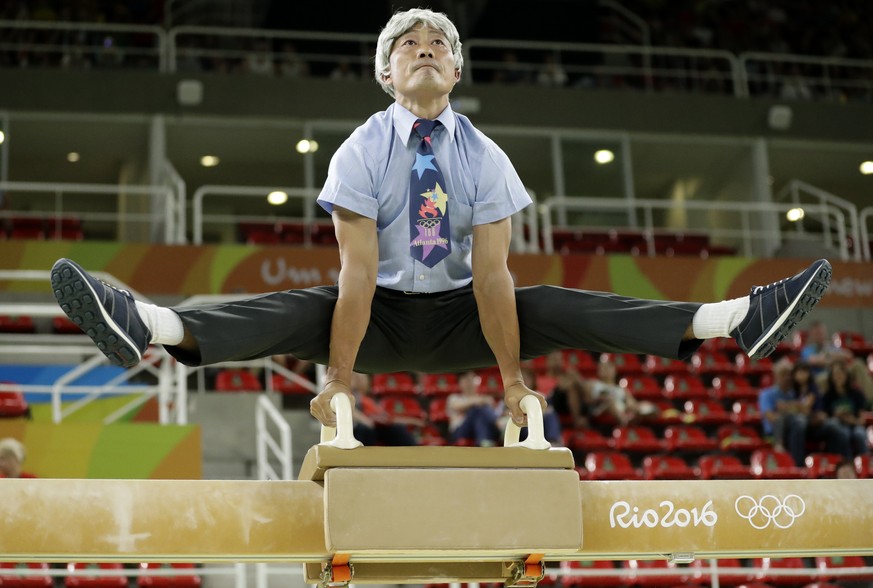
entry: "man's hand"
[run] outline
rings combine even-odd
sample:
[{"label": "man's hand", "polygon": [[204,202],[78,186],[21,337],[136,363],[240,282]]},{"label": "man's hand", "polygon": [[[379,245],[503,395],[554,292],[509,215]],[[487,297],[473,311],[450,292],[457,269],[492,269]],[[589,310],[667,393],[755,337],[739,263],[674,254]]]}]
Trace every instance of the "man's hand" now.
[{"label": "man's hand", "polygon": [[523,397],[527,395],[534,395],[540,403],[542,410],[546,410],[547,404],[543,395],[530,389],[521,382],[518,382],[505,389],[504,401],[510,412],[511,417],[514,423],[520,427],[527,425],[527,416],[521,411],[520,402]]},{"label": "man's hand", "polygon": [[314,398],[310,401],[310,412],[322,425],[330,427],[336,427],[336,414],[331,407],[331,401],[335,395],[339,393],[346,394],[349,398],[351,404],[354,408],[355,401],[348,384],[339,380],[330,380],[323,390]]}]

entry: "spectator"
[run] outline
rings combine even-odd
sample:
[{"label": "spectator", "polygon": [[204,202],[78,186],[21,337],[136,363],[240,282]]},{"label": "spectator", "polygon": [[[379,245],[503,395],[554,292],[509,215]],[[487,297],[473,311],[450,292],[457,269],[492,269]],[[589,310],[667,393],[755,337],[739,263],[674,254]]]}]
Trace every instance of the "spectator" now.
[{"label": "spectator", "polygon": [[478,389],[481,379],[475,371],[468,371],[461,374],[458,379],[459,393],[452,394],[447,398],[446,409],[449,421],[449,430],[452,440],[456,442],[462,439],[470,439],[478,446],[495,446],[498,438],[497,418],[499,414],[491,397],[487,395],[479,394]]},{"label": "spectator", "polygon": [[12,438],[5,438],[0,441],[0,478],[35,478],[35,475],[22,471],[21,466],[25,459],[26,455],[25,449],[23,444],[17,440]]},{"label": "spectator", "polygon": [[351,81],[359,79],[358,73],[354,71],[350,63],[347,59],[343,59],[338,62],[336,67],[331,72],[329,76],[330,79],[336,81]]},{"label": "spectator", "polygon": [[590,403],[590,414],[595,417],[605,414],[613,416],[622,427],[631,423],[643,412],[651,412],[651,406],[647,403],[638,403],[627,388],[619,385],[615,365],[608,356],[603,355],[598,363],[597,378],[586,382],[586,395]]},{"label": "spectator", "polygon": [[537,83],[542,86],[555,87],[562,87],[566,85],[568,80],[568,76],[559,61],[557,54],[550,53],[545,56],[543,64],[541,69],[537,75]]},{"label": "spectator", "polygon": [[254,51],[247,55],[245,63],[245,70],[250,73],[261,75],[273,75],[274,71],[274,65],[271,53],[266,42],[262,40],[255,43]]},{"label": "spectator", "polygon": [[824,387],[828,367],[833,361],[841,360],[846,362],[850,380],[864,393],[868,406],[873,400],[873,377],[861,360],[855,357],[851,351],[833,345],[827,326],[822,321],[815,321],[810,325],[807,335],[807,341],[801,352],[801,360],[806,361],[819,381],[820,387]]},{"label": "spectator", "polygon": [[774,449],[788,450],[798,467],[804,466],[806,452],[805,447],[807,420],[814,398],[799,398],[793,386],[792,375],[793,365],[788,359],[782,359],[773,366],[774,385],[761,390],[759,397],[759,409],[762,416],[762,426],[764,434],[773,438]]},{"label": "spectator", "polygon": [[282,49],[279,60],[278,67],[278,72],[281,77],[288,78],[299,78],[308,76],[309,72],[309,67],[307,62],[302,59],[297,53],[295,46],[291,42],[287,42],[282,45]]},{"label": "spectator", "polygon": [[531,79],[529,74],[519,62],[517,55],[514,51],[504,51],[501,62],[494,73],[492,81],[496,83],[511,84],[523,84],[530,83]]},{"label": "spectator", "polygon": [[[522,374],[525,385],[532,390],[539,391],[545,395],[549,404],[543,414],[544,438],[554,446],[560,445],[562,440],[561,433],[561,429],[559,417],[553,406],[553,395],[537,389],[537,379],[534,370],[529,367],[523,367]],[[523,433],[520,437],[522,441],[527,433]],[[508,419],[508,411],[504,416]]]},{"label": "spectator", "polygon": [[837,424],[849,438],[854,455],[866,455],[869,451],[863,419],[860,412],[866,407],[866,400],[862,392],[851,383],[846,362],[838,360],[832,363],[828,372],[827,381],[823,398],[823,409]]},{"label": "spectator", "polygon": [[829,417],[824,410],[819,388],[813,378],[809,365],[804,362],[800,361],[793,366],[791,374],[793,387],[796,397],[801,399],[810,407],[807,416],[807,440],[813,441],[817,443],[824,443],[827,451],[840,454],[847,458],[851,458],[851,449],[849,435],[840,425],[837,419]]},{"label": "spectator", "polygon": [[792,67],[789,75],[784,78],[783,84],[780,93],[780,98],[788,100],[812,100],[813,96],[812,92],[803,76],[799,66],[795,64]]},{"label": "spectator", "polygon": [[563,351],[556,351],[549,354],[546,358],[546,373],[537,379],[537,389],[549,398],[549,402],[557,414],[569,417],[575,428],[586,428],[589,424],[587,417],[587,409],[588,403],[583,377],[574,369],[565,367]]},{"label": "spectator", "polygon": [[355,398],[354,418],[355,424],[353,430],[355,437],[366,446],[380,445],[387,446],[411,446],[417,444],[416,439],[406,426],[410,425],[418,427],[424,426],[424,422],[417,418],[397,416],[392,416],[369,396],[370,386],[370,381],[367,375],[356,372],[352,374],[351,384],[350,388]]}]

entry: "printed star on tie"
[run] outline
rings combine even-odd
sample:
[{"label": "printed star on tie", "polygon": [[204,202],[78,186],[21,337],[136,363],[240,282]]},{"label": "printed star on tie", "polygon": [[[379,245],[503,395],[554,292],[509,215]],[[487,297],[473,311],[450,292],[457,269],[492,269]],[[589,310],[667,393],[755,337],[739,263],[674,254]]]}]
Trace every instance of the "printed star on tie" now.
[{"label": "printed star on tie", "polygon": [[444,216],[446,212],[447,195],[439,184],[437,182],[433,190],[422,193],[419,195],[431,202],[433,208],[436,208]]},{"label": "printed star on tie", "polygon": [[437,169],[433,163],[434,155],[423,155],[416,152],[416,161],[412,168],[412,169],[417,172],[420,180],[425,171],[429,169],[432,170],[437,171]]},{"label": "printed star on tie", "polygon": [[[429,241],[436,240],[436,238],[432,236],[428,236],[428,229],[421,225],[417,225],[418,235],[411,241],[410,246],[412,247],[416,246],[415,241],[420,240],[424,241],[425,240]],[[426,260],[435,247],[437,247],[448,250],[448,245],[445,243],[438,243],[436,244],[426,244],[422,245],[422,260]],[[440,230],[440,223],[438,223],[433,227],[434,231],[438,237]]]}]

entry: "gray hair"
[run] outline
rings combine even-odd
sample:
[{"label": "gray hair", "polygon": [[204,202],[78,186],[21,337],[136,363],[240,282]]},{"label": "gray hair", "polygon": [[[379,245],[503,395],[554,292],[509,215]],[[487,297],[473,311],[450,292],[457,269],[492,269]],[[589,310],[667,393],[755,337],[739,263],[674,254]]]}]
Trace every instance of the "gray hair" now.
[{"label": "gray hair", "polygon": [[390,56],[393,45],[396,39],[418,25],[424,25],[441,31],[445,36],[454,56],[456,70],[460,71],[463,66],[462,46],[457,28],[444,13],[434,12],[428,9],[415,8],[410,10],[395,13],[380,33],[377,43],[375,58],[375,78],[385,92],[394,97],[395,93],[392,85],[385,83],[383,75],[390,75]]},{"label": "gray hair", "polygon": [[13,438],[5,438],[0,441],[0,455],[9,454],[13,455],[19,463],[24,461],[25,455],[25,450],[23,444]]}]

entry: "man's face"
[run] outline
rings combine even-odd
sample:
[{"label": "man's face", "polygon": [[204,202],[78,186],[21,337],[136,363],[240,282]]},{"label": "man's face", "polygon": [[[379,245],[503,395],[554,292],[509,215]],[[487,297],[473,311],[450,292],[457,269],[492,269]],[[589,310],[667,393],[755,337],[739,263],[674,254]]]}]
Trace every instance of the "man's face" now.
[{"label": "man's face", "polygon": [[479,376],[473,372],[467,372],[462,374],[458,378],[458,385],[461,392],[466,395],[477,395],[480,381]]},{"label": "man's face", "polygon": [[17,478],[20,473],[20,464],[17,458],[9,452],[0,454],[0,476],[11,478]]},{"label": "man's face", "polygon": [[396,97],[422,98],[435,97],[449,94],[460,77],[460,72],[455,70],[453,53],[445,35],[440,31],[420,24],[397,38],[394,42],[389,60],[390,74],[385,78],[385,82],[393,86]]},{"label": "man's face", "polygon": [[783,390],[789,390],[792,386],[792,371],[791,367],[785,366],[779,366],[774,371],[774,379],[777,386]]}]

